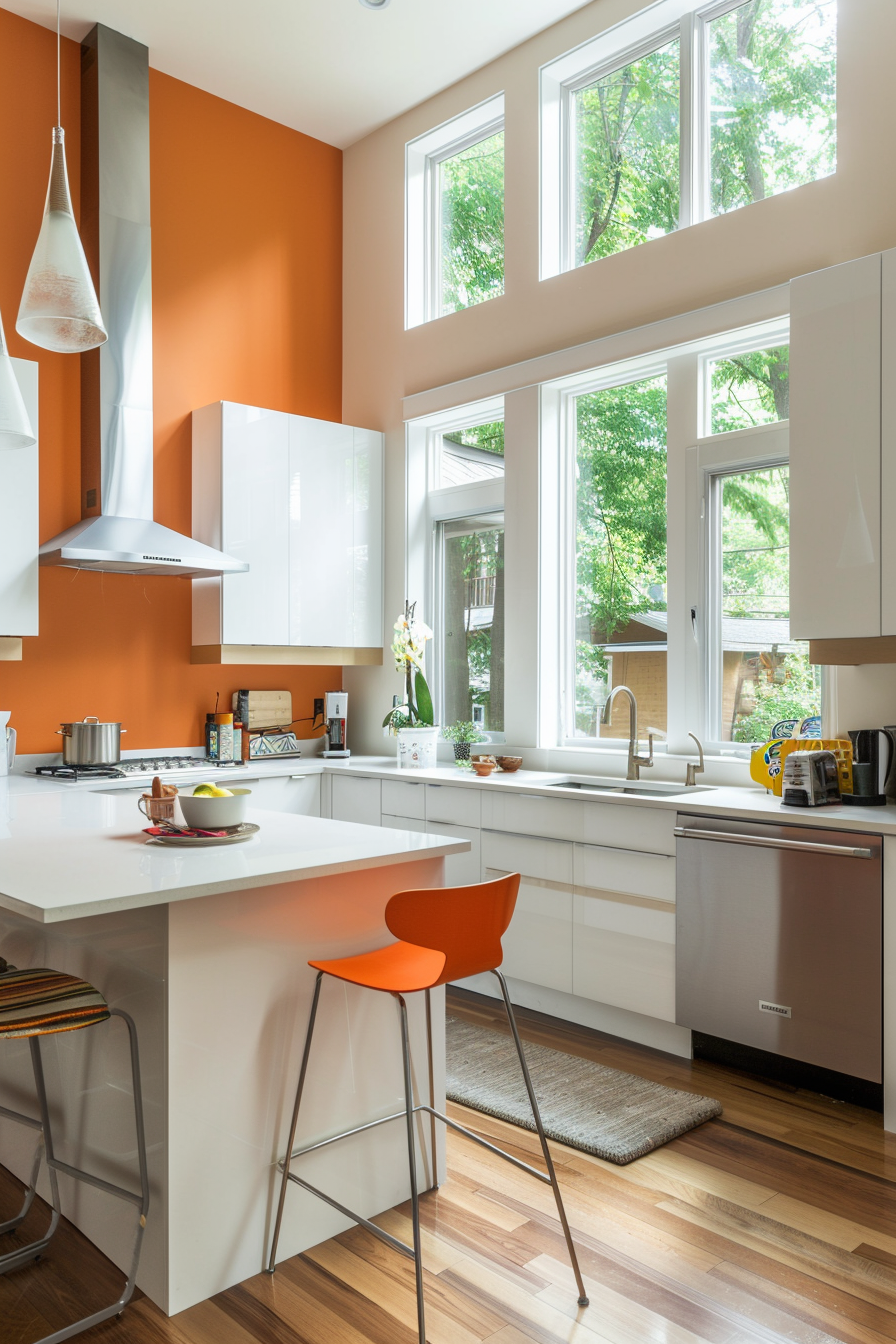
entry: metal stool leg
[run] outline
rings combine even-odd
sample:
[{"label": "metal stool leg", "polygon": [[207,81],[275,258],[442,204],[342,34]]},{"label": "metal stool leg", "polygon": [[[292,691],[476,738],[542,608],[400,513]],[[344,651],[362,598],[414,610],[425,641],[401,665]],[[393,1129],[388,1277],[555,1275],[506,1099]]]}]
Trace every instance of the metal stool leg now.
[{"label": "metal stool leg", "polygon": [[[38,1121],[0,1107],[3,1114],[40,1131],[32,1169],[31,1181],[19,1216],[0,1226],[0,1232],[13,1231],[23,1221],[35,1198],[38,1178],[43,1154],[49,1159],[52,1154],[52,1136],[40,1047],[40,1037],[32,1036],[29,1040],[33,1073],[40,1117]],[[50,1223],[42,1237],[0,1257],[0,1273],[10,1272],[37,1258],[49,1244],[58,1227],[61,1216],[61,1210],[56,1171],[48,1162],[48,1171],[51,1193],[52,1209]]]},{"label": "metal stool leg", "polygon": [[536,1096],[527,1065],[504,975],[495,968],[494,973],[500,984],[505,1007],[520,1063],[523,1076],[556,1204],[579,1294],[578,1302],[581,1307],[589,1304],[580,1270],[574,1245],[541,1117]]},{"label": "metal stool leg", "polygon": [[275,1273],[277,1251],[288,1183],[290,1163],[292,1159],[300,1107],[307,1069],[313,1032],[319,1003],[323,972],[318,972],[316,980],[293,1111],[286,1155],[283,1164],[283,1172],[273,1237],[267,1271],[271,1274]]},{"label": "metal stool leg", "polygon": [[414,1103],[407,1010],[404,998],[396,993],[400,1009],[403,1058],[409,1167],[412,1207],[413,1245],[415,1268],[419,1344],[426,1344],[423,1269],[419,1209],[419,1196],[417,1184],[415,1140],[414,1135]]},{"label": "metal stool leg", "polygon": [[429,1189],[433,1191],[439,1189],[437,1153],[437,1140],[435,1102],[435,1091],[432,1024],[431,992],[428,988],[425,992],[425,1002],[429,1096],[430,1116],[431,1151],[431,1173],[432,1183]]},{"label": "metal stool leg", "polygon": [[[140,1211],[130,1272],[121,1295],[114,1303],[40,1340],[36,1344],[58,1344],[114,1316],[120,1315],[134,1291],[149,1203],[149,1188],[138,1043],[135,1024],[128,1014],[118,1009],[110,1009],[110,1013],[124,1021],[128,1028],[137,1144],[141,1189],[139,1195],[57,1159],[55,1153],[38,1035],[30,1038],[33,1066],[54,1212],[50,1230],[43,1244],[47,1242],[59,1220],[58,1171],[132,1204]],[[34,1257],[36,1242],[0,1262],[0,1270],[5,1271]],[[34,1125],[27,1117],[13,1117]]]}]

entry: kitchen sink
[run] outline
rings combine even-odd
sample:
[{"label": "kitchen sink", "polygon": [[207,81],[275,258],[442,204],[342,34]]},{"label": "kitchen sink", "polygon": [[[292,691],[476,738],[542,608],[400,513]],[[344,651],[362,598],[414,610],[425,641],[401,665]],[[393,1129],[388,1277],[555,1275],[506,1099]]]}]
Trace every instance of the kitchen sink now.
[{"label": "kitchen sink", "polygon": [[624,780],[616,778],[604,778],[591,780],[568,780],[555,782],[547,786],[557,789],[586,793],[612,793],[645,796],[672,797],[690,795],[700,792],[712,791],[713,786],[703,785],[689,785],[658,781],[649,783],[633,780]]}]

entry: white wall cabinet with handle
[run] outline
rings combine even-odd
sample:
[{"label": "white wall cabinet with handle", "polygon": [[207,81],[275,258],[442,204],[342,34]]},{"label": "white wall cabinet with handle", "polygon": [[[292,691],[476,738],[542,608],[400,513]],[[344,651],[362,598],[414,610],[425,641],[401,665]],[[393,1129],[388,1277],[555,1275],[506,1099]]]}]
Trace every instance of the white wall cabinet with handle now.
[{"label": "white wall cabinet with handle", "polygon": [[361,664],[382,662],[383,636],[383,435],[377,432],[251,406],[221,401],[193,412],[193,535],[249,563],[248,573],[193,580],[193,662]]}]

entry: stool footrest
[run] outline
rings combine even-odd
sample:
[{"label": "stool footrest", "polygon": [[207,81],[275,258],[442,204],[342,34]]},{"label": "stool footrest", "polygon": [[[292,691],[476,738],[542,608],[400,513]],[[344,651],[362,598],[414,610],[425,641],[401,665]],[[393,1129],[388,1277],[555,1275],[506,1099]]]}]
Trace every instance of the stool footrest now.
[{"label": "stool footrest", "polygon": [[413,1249],[397,1238],[388,1233],[366,1218],[358,1214],[301,1178],[291,1173],[287,1173],[289,1180],[322,1200],[341,1213],[369,1231],[391,1247],[412,1260],[417,1260]]}]

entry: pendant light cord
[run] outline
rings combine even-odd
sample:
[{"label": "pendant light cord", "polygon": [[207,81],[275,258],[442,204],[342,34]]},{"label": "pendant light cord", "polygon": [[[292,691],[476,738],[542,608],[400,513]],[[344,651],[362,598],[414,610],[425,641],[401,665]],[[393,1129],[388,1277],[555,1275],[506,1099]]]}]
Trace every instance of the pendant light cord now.
[{"label": "pendant light cord", "polygon": [[61,0],[57,0],[57,126],[61,126],[61,57],[60,20]]}]

